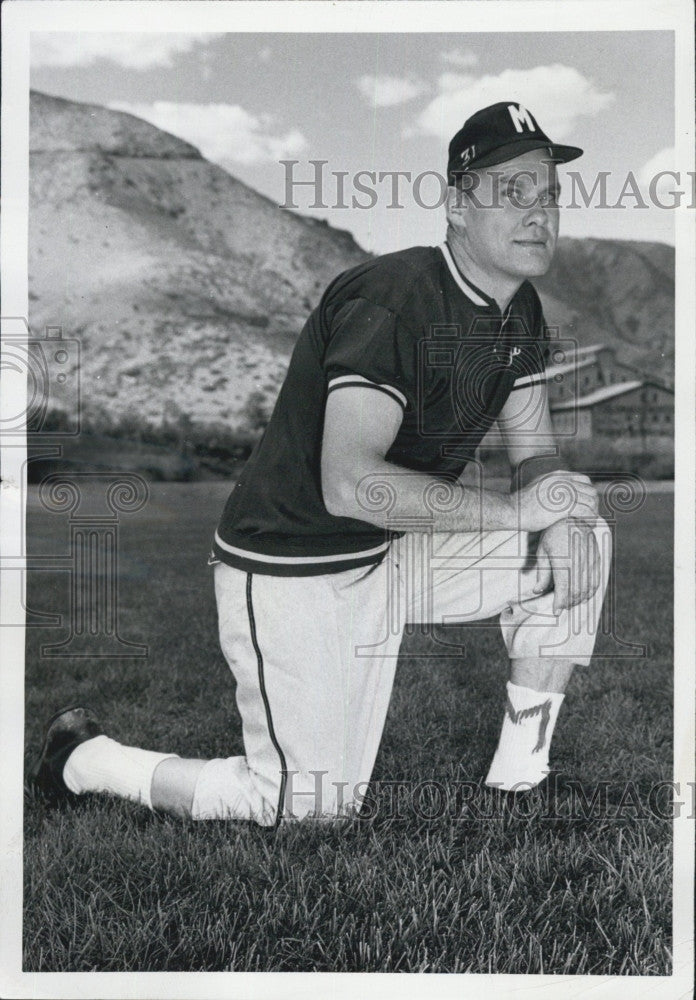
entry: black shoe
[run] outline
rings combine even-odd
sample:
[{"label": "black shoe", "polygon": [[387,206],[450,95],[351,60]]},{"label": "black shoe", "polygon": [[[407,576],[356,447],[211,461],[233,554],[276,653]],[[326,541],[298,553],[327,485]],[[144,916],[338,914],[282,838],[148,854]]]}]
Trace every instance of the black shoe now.
[{"label": "black shoe", "polygon": [[63,770],[68,757],[78,745],[103,733],[94,714],[89,709],[79,706],[71,706],[56,713],[45,726],[43,745],[29,775],[30,785],[50,803],[78,798],[67,787],[63,779]]}]

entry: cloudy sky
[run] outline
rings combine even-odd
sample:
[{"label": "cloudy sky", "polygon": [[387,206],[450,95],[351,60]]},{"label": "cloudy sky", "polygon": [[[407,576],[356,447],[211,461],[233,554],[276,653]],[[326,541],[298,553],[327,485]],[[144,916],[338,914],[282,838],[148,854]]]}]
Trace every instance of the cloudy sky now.
[{"label": "cloudy sky", "polygon": [[[48,94],[125,109],[195,144],[203,154],[280,205],[286,202],[288,171],[279,161],[295,159],[294,180],[309,180],[316,175],[309,160],[324,160],[323,208],[312,208],[314,187],[295,187],[293,197],[299,211],[328,219],[334,226],[350,230],[363,247],[379,252],[441,240],[444,210],[418,207],[412,179],[428,170],[444,173],[448,140],[472,111],[499,100],[517,100],[529,108],[552,139],[582,146],[587,154],[567,168],[580,172],[589,191],[599,171],[608,171],[608,201],[615,204],[631,171],[650,202],[646,184],[657,169],[674,169],[674,99],[673,40],[669,32],[528,32],[524,33],[224,34],[33,33],[31,37],[32,86]],[[622,209],[566,208],[561,229],[566,235],[673,241],[673,213],[659,208],[636,208],[636,199],[626,193]],[[410,171],[412,180],[401,179],[396,209],[391,179],[361,182],[378,192],[374,208],[335,207],[355,197],[365,205],[370,199],[354,186],[357,171]],[[424,179],[418,191],[421,201],[432,205],[440,191],[433,177]],[[345,172],[343,200],[338,193],[336,173]],[[564,202],[569,201],[570,184],[566,181]]]}]

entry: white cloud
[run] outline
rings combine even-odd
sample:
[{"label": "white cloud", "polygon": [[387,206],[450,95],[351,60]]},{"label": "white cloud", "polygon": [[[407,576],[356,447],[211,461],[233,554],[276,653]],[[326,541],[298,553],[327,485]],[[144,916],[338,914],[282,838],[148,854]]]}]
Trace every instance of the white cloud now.
[{"label": "white cloud", "polygon": [[426,107],[417,120],[416,127],[422,133],[437,135],[450,135],[460,128],[466,118],[483,107],[505,100],[519,102],[530,110],[544,131],[554,140],[562,140],[572,136],[580,117],[597,115],[614,101],[615,95],[610,92],[603,92],[573,67],[557,64],[525,70],[508,69],[496,76],[448,73],[442,74],[438,80],[439,95]]},{"label": "white cloud", "polygon": [[465,69],[470,69],[478,65],[479,59],[478,55],[469,49],[463,50],[454,49],[441,53],[442,62]]},{"label": "white cloud", "polygon": [[173,57],[191,51],[194,47],[203,45],[220,37],[220,33],[133,33],[55,32],[53,33],[31,33],[30,55],[32,67],[56,67],[60,68],[91,65],[101,59],[109,60],[129,69],[142,70],[154,67],[169,67],[173,65]]},{"label": "white cloud", "polygon": [[[674,147],[665,147],[646,162],[637,174],[645,199],[650,202],[656,202],[663,206],[671,206],[674,202],[674,192],[686,189],[688,192],[688,182],[681,182],[669,175],[654,180],[658,174],[664,171],[672,171],[677,172],[676,161],[676,152]],[[683,178],[683,174],[679,175]]]},{"label": "white cloud", "polygon": [[386,107],[398,105],[409,101],[425,92],[426,88],[425,84],[418,80],[384,75],[379,76],[369,75],[363,75],[356,82],[356,86],[369,106]]},{"label": "white cloud", "polygon": [[299,130],[293,129],[283,134],[273,133],[274,121],[270,115],[255,116],[238,105],[177,103],[158,101],[151,104],[142,104],[126,102],[113,102],[109,105],[112,109],[125,111],[143,119],[166,131],[195,145],[206,158],[218,163],[231,161],[244,164],[271,162],[297,154],[307,147],[306,139]]},{"label": "white cloud", "polygon": [[441,93],[446,93],[454,91],[462,90],[469,86],[475,81],[475,77],[461,73],[445,72],[438,77],[437,84],[438,88]]},{"label": "white cloud", "polygon": [[666,147],[658,152],[650,159],[646,163],[641,169],[638,176],[641,184],[648,185],[653,177],[657,174],[663,171],[675,170],[676,156],[674,147]]}]

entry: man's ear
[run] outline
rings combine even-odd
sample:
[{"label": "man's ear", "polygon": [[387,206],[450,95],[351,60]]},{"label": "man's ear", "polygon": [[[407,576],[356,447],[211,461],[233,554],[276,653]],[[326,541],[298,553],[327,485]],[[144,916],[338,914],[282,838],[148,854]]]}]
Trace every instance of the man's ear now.
[{"label": "man's ear", "polygon": [[448,224],[452,226],[455,230],[460,231],[466,228],[466,194],[457,186],[449,185],[447,191],[447,196],[445,205]]}]

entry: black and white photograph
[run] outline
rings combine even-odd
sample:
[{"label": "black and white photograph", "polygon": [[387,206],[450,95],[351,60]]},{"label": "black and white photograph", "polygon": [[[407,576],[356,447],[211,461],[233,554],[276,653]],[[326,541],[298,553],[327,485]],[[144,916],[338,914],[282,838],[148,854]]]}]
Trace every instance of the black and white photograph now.
[{"label": "black and white photograph", "polygon": [[694,7],[682,0],[631,6],[616,0],[531,0],[56,3],[16,1],[3,4],[0,623],[2,791],[0,995],[10,998],[69,997],[501,996],[693,997],[694,775],[694,330],[695,312]]}]

